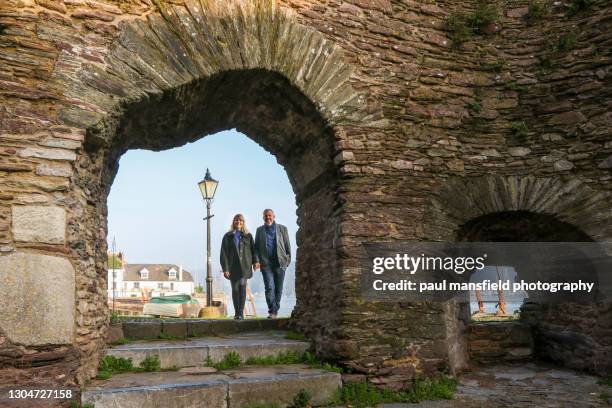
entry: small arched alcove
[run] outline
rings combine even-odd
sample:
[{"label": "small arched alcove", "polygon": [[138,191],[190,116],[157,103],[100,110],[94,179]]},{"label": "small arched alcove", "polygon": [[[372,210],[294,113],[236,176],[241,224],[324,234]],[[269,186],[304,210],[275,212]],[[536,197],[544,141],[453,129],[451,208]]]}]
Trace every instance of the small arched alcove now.
[{"label": "small arched alcove", "polygon": [[[604,193],[593,191],[587,185],[576,179],[544,178],[494,175],[467,179],[459,178],[448,180],[442,187],[428,208],[430,219],[426,229],[432,238],[447,241],[496,242],[579,242],[606,241],[609,237],[609,197]],[[609,304],[595,299],[585,303],[563,302],[547,303],[525,303],[521,309],[521,320],[528,323],[533,332],[536,357],[575,368],[603,372],[609,368],[609,354],[605,332],[610,329]],[[458,309],[455,314],[462,328],[469,319],[468,307]],[[529,260],[533,270],[538,268],[538,259],[545,259],[534,252]],[[467,335],[466,331],[458,331],[458,344],[466,345]],[[458,346],[455,351],[456,355],[466,356],[467,346]],[[592,271],[582,270],[581,274],[592,275]]]}]

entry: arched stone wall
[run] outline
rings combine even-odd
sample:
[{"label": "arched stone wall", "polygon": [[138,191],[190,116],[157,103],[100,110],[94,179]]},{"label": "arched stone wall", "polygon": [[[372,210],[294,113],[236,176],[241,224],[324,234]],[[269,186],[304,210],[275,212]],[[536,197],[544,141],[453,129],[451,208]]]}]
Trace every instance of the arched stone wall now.
[{"label": "arched stone wall", "polygon": [[[594,0],[584,9],[572,14],[563,2],[554,2],[551,13],[532,24],[528,0],[497,4],[499,17],[493,36],[475,35],[460,45],[452,43],[448,23],[450,16],[475,11],[474,1],[441,0],[434,2],[341,0],[217,1],[4,0],[0,7],[0,272],[5,292],[20,298],[24,285],[41,300],[62,291],[75,296],[56,303],[59,309],[47,309],[44,303],[13,303],[37,345],[15,343],[7,332],[7,319],[0,321],[0,385],[33,382],[45,377],[58,384],[91,376],[108,320],[94,307],[104,301],[100,237],[105,235],[103,195],[112,178],[114,158],[124,148],[115,135],[135,134],[124,115],[147,106],[168,106],[178,120],[170,128],[179,139],[165,140],[166,147],[196,136],[187,113],[181,115],[183,96],[194,102],[197,88],[208,89],[206,79],[232,71],[268,73],[267,80],[308,100],[332,134],[328,144],[336,187],[318,189],[323,207],[301,206],[301,218],[332,214],[330,220],[300,226],[300,247],[306,248],[313,231],[325,230],[326,244],[310,261],[321,275],[307,281],[313,302],[336,305],[332,313],[311,312],[309,304],[298,307],[297,323],[316,340],[318,351],[349,366],[380,386],[398,388],[408,385],[415,375],[432,375],[441,370],[457,371],[465,362],[454,338],[461,332],[453,305],[381,304],[360,300],[361,243],[374,240],[451,240],[460,220],[480,213],[469,209],[451,210],[454,206],[479,208],[479,199],[494,209],[502,197],[514,206],[542,207],[599,240],[610,236],[610,223],[592,221],[592,214],[609,221],[599,197],[611,191],[610,88],[612,60],[607,50],[612,34],[608,27],[612,9],[606,0]],[[554,195],[551,204],[544,194],[537,205],[524,193],[518,201],[511,189],[502,194],[484,185],[483,194],[493,194],[496,201],[481,198],[468,183],[498,178],[529,184]],[[65,259],[70,265],[31,274],[20,259],[25,252],[37,267],[48,262],[46,256]],[[74,320],[74,330],[63,337],[44,336],[59,316],[58,326]],[[282,150],[253,127],[250,135],[271,150]],[[75,290],[58,289],[43,283],[61,275],[57,285],[73,280]],[[560,50],[556,45],[570,33],[573,49]],[[458,189],[440,199],[440,185],[453,184]],[[82,218],[96,221],[85,227],[76,222]],[[219,127],[237,123],[227,119]]]},{"label": "arched stone wall", "polygon": [[[75,164],[40,168],[43,175],[71,177],[69,182],[49,188],[63,192],[52,203],[45,197],[44,206],[21,203],[12,207],[13,237],[19,248],[1,260],[9,271],[24,271],[54,282],[35,291],[38,298],[27,306],[17,300],[0,321],[6,336],[5,347],[17,353],[10,358],[19,358],[29,346],[35,353],[49,350],[57,355],[46,372],[64,371],[61,382],[76,379],[80,384],[94,375],[104,344],[108,314],[106,303],[106,198],[117,169],[119,156],[129,148],[163,149],[178,146],[223,129],[237,127],[273,154],[286,169],[295,192],[298,206],[297,306],[295,312],[298,327],[313,338],[320,349],[337,324],[338,281],[341,271],[334,242],[338,231],[338,167],[344,160],[337,147],[343,127],[381,114],[365,110],[367,98],[354,90],[350,83],[353,70],[340,48],[314,30],[297,22],[291,11],[269,1],[242,2],[187,1],[182,4],[160,3],[142,16],[125,16],[105,43],[87,43],[67,30],[53,39],[60,49],[47,83],[62,96],[54,106],[59,124],[49,131],[50,147],[64,149],[66,160]],[[33,149],[28,157],[53,159],[54,149]],[[14,292],[26,293],[28,282],[20,277],[10,286]],[[39,254],[22,247],[21,242],[34,242],[37,250],[56,254]],[[24,322],[24,307],[34,309]]]}]

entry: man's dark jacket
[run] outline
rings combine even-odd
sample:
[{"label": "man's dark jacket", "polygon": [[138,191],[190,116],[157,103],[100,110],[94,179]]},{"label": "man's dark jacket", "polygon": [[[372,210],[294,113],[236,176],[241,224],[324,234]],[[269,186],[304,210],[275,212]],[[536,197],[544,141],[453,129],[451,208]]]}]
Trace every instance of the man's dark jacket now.
[{"label": "man's dark jacket", "polygon": [[234,232],[230,231],[225,234],[222,239],[220,255],[220,261],[223,272],[230,271],[230,280],[237,280],[243,278],[252,278],[252,266],[258,261],[253,238],[251,234],[242,234],[239,247],[236,246],[234,239]]},{"label": "man's dark jacket", "polygon": [[[286,269],[291,261],[291,251],[288,231],[285,226],[277,223],[274,223],[276,230],[276,245],[278,261],[282,269]],[[255,241],[256,253],[260,262],[262,267],[267,267],[272,263],[268,256],[266,245],[266,232],[265,225],[257,228]]]}]

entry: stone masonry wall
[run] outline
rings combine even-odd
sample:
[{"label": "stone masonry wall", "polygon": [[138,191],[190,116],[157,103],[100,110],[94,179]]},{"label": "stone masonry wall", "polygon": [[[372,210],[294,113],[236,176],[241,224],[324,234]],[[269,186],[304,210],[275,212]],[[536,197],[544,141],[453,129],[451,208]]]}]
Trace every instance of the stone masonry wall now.
[{"label": "stone masonry wall", "polygon": [[[454,14],[475,12],[476,4],[470,1],[306,0],[261,1],[37,0],[0,0],[0,279],[0,299],[11,299],[11,313],[0,313],[0,388],[15,382],[82,383],[94,374],[108,324],[105,302],[106,197],[120,154],[130,147],[166,148],[235,125],[280,158],[296,191],[300,220],[296,319],[298,327],[313,338],[319,353],[347,364],[381,386],[401,388],[415,376],[460,371],[467,365],[466,308],[441,304],[379,304],[360,301],[361,243],[371,240],[453,240],[461,224],[490,212],[521,209],[545,213],[580,228],[595,240],[611,239],[610,207],[612,155],[610,95],[612,7],[604,0],[596,0],[574,12],[569,1],[550,3],[550,12],[536,21],[529,18],[529,0],[497,2],[500,19],[460,45],[451,43],[447,22]],[[290,95],[291,107],[283,110],[273,98],[262,109],[264,119],[256,124],[241,122],[239,113],[257,114],[257,96],[232,110],[232,87],[224,73],[241,70],[243,79],[256,78],[264,71],[286,79],[264,75],[274,93],[254,87],[259,96]],[[175,139],[165,139],[129,112],[161,112],[163,107],[175,109],[166,130]],[[220,86],[224,100],[216,110],[212,84]],[[39,362],[17,366],[26,356]],[[202,112],[193,109],[198,101],[207,103]],[[195,112],[212,123],[193,121]],[[289,129],[274,139],[271,130]],[[44,377],[36,376],[40,369],[55,373]],[[315,129],[300,139],[303,129]],[[55,280],[53,287],[38,283]]]}]

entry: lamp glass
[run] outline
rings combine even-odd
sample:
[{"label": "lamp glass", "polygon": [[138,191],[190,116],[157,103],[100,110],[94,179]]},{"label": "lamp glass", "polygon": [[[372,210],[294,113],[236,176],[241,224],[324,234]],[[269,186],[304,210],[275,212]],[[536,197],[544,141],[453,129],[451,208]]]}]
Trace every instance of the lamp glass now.
[{"label": "lamp glass", "polygon": [[213,199],[218,185],[218,181],[213,179],[207,169],[206,177],[198,183],[201,193],[204,199]]}]

